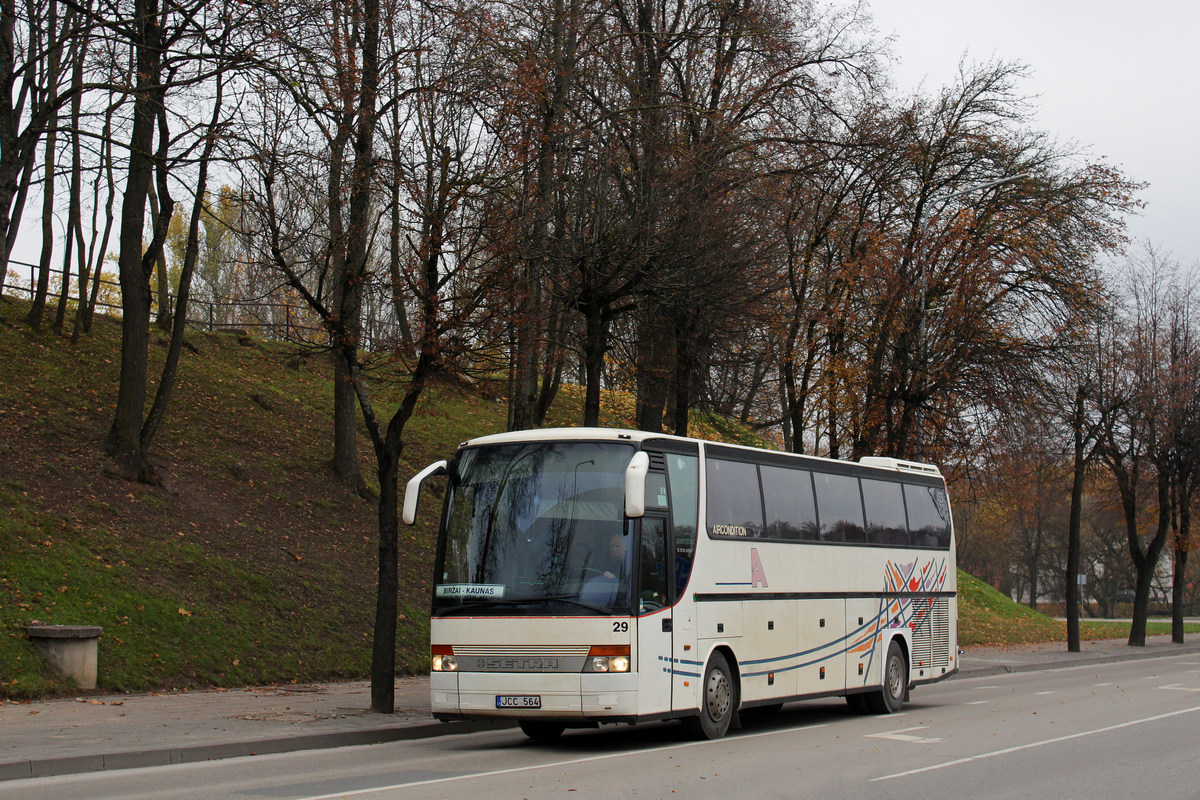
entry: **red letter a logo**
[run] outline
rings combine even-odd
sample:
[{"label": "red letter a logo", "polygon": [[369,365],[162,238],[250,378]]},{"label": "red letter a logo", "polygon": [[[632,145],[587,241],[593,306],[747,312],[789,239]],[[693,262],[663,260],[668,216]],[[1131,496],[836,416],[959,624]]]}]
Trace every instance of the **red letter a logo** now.
[{"label": "red letter a logo", "polygon": [[752,548],[750,552],[751,558],[751,583],[752,587],[757,587],[760,583],[764,587],[768,586],[761,560],[756,548]]}]

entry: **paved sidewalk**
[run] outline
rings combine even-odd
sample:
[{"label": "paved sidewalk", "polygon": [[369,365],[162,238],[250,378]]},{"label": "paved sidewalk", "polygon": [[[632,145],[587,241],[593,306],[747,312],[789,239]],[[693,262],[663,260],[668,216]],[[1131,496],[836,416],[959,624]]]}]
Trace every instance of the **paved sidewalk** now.
[{"label": "paved sidewalk", "polygon": [[[501,727],[487,723],[439,723],[430,717],[427,677],[397,679],[395,715],[371,714],[369,685],[365,682],[280,686],[149,695],[90,695],[74,699],[0,703],[0,781],[51,775],[189,762],[240,756],[355,745],[466,732]],[[1166,636],[1151,637],[1145,648],[1128,648],[1122,640],[1084,642],[1081,653],[1067,653],[1064,643],[1012,648],[968,648],[961,658],[959,678],[1200,652],[1200,641],[1174,646]]]}]

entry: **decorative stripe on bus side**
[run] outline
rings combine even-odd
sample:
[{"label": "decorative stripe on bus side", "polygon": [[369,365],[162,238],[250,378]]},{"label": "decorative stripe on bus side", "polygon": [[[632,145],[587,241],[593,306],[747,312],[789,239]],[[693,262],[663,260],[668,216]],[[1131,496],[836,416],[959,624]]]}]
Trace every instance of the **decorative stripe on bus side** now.
[{"label": "decorative stripe on bus side", "polygon": [[[668,662],[663,666],[662,671],[676,676],[691,677],[696,678],[700,677],[699,669],[702,665],[698,661],[664,657],[660,655],[657,659],[662,662]],[[675,664],[688,665],[698,671],[685,671],[676,667]]]},{"label": "decorative stripe on bus side", "polygon": [[[823,599],[879,599],[880,605],[874,616],[843,636],[806,650],[778,656],[740,661],[744,666],[756,666],[798,660],[794,665],[776,666],[766,670],[745,673],[745,677],[759,677],[774,672],[787,672],[856,653],[872,663],[878,648],[889,630],[905,628],[916,630],[929,623],[929,614],[938,598],[956,597],[956,592],[936,589],[945,584],[948,572],[947,562],[928,561],[923,565],[918,560],[904,564],[889,561],[885,566],[884,591],[874,592],[712,593],[692,595],[697,602]],[[809,661],[800,660],[839,646],[843,646]]]}]

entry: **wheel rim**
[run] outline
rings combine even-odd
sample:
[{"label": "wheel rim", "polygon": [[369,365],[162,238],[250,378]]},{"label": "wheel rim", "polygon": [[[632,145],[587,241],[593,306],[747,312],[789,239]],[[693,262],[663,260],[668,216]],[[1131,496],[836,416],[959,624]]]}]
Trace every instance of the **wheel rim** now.
[{"label": "wheel rim", "polygon": [[889,695],[893,698],[899,698],[903,695],[904,673],[903,666],[899,658],[894,658],[889,662],[888,671],[887,687]]},{"label": "wheel rim", "polygon": [[721,720],[729,711],[732,700],[732,691],[730,681],[723,671],[716,669],[709,674],[706,686],[706,706],[709,717],[715,721]]}]

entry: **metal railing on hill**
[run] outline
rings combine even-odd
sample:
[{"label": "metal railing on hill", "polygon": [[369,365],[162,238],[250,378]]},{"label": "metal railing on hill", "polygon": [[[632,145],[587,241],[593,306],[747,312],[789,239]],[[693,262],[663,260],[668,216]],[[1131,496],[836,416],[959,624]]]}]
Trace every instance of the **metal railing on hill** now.
[{"label": "metal railing on hill", "polygon": [[[293,303],[265,300],[206,299],[193,297],[189,300],[187,325],[198,330],[250,333],[265,338],[314,345],[324,344],[328,339],[323,327],[313,322],[312,315],[306,306]],[[398,325],[372,318],[364,327],[362,341],[364,349],[371,350],[377,345],[394,342]],[[2,289],[4,296],[15,293],[32,298],[34,293],[32,284],[14,278],[13,265],[29,268],[31,277],[37,265],[10,259],[10,268]],[[52,269],[48,303],[57,305],[61,292],[62,269]],[[122,312],[121,305],[106,301],[103,290],[95,302],[97,311],[119,318]],[[117,282],[101,277],[101,287],[110,287],[107,296],[119,295],[120,288]],[[77,297],[72,296],[67,299],[72,309],[77,302]]]}]

